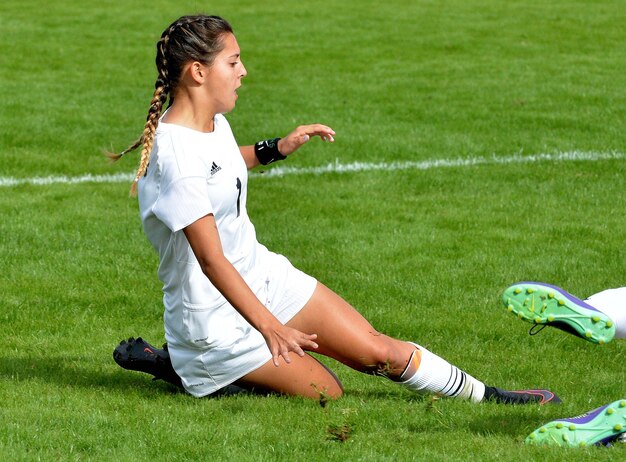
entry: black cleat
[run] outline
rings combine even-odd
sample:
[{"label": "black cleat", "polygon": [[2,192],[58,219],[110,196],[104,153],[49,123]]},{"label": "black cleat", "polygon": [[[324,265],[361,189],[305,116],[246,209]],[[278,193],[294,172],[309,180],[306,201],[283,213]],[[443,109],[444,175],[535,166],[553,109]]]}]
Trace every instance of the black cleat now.
[{"label": "black cleat", "polygon": [[542,389],[537,389],[513,391],[509,391],[494,387],[487,386],[485,389],[485,395],[484,397],[486,401],[493,401],[504,404],[537,404],[542,405],[548,403],[556,404],[561,403],[560,398],[550,391]]},{"label": "black cleat", "polygon": [[113,357],[116,363],[124,369],[142,372],[150,374],[154,376],[153,380],[163,380],[177,387],[182,388],[181,379],[176,373],[172,366],[166,343],[163,349],[156,348],[145,341],[140,336],[136,339],[132,337],[127,340],[122,340],[113,353]]}]

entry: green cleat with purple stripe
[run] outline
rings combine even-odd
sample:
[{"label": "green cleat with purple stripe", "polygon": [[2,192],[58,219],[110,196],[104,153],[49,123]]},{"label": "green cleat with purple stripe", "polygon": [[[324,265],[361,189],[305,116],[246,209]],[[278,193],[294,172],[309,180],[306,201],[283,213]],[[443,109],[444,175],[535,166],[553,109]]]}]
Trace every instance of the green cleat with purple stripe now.
[{"label": "green cleat with purple stripe", "polygon": [[604,344],[612,340],[615,335],[615,326],[612,320],[605,314],[583,301],[577,298],[558,287],[540,282],[520,282],[507,287],[502,296],[502,301],[506,309],[520,319],[534,324],[529,333],[533,336],[547,326],[554,327],[596,344]]},{"label": "green cleat with purple stripe", "polygon": [[615,442],[623,436],[626,431],[626,399],[622,399],[596,409],[577,417],[571,418],[558,419],[541,426],[530,434],[525,440],[526,444],[545,445],[553,445],[567,447],[582,447],[594,445],[603,445],[607,446]]}]

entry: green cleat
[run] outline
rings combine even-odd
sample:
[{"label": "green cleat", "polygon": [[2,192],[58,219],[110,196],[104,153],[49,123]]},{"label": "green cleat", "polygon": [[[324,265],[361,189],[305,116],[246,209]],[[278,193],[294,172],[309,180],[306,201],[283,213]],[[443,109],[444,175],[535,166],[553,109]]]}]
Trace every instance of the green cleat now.
[{"label": "green cleat", "polygon": [[545,445],[555,445],[565,447],[583,447],[593,445],[608,445],[623,437],[626,430],[626,399],[622,399],[596,409],[580,416],[572,418],[558,419],[541,426],[530,434],[525,440],[526,444]]},{"label": "green cleat", "polygon": [[[502,295],[502,301],[507,310],[521,319],[534,324],[529,333],[535,335],[546,326],[554,327],[572,334],[590,342],[598,344],[605,344],[612,340],[615,335],[615,326],[610,318],[590,305],[566,292],[558,287],[539,282],[519,282],[507,288]],[[539,324],[541,328],[536,329]]]}]

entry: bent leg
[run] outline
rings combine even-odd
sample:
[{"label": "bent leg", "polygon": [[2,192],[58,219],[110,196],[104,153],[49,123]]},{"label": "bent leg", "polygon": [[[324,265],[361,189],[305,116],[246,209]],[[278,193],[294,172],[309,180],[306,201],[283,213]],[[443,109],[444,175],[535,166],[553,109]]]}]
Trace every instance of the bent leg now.
[{"label": "bent leg", "polygon": [[286,324],[305,333],[317,334],[316,342],[319,346],[315,352],[335,359],[358,371],[388,376],[393,379],[399,378],[407,366],[415,348],[412,344],[389,337],[376,331],[368,321],[346,301],[319,282],[312,297],[302,310]]},{"label": "bent leg", "polygon": [[343,388],[337,377],[321,363],[309,354],[306,354],[302,357],[292,354],[290,363],[282,363],[277,368],[271,360],[258,369],[248,374],[235,383],[245,388],[251,388],[257,391],[269,391],[283,394],[317,399],[330,398],[339,398],[343,393]]},{"label": "bent leg", "polygon": [[546,390],[525,390],[517,392],[510,392],[492,387],[486,387],[483,383],[421,346],[389,337],[376,331],[366,319],[338,295],[323,285],[319,283],[312,297],[302,310],[286,324],[305,333],[317,335],[316,342],[319,346],[316,352],[334,358],[359,371],[374,374],[383,375],[417,392],[428,392],[480,402],[484,399],[513,404],[558,401],[558,397]]}]

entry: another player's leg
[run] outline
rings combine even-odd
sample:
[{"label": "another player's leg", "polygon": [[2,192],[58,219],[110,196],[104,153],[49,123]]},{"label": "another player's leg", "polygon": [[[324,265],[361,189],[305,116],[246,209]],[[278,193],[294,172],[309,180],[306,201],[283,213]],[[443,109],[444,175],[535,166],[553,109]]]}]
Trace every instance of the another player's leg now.
[{"label": "another player's leg", "polygon": [[[502,301],[507,310],[516,315],[521,319],[536,325],[530,330],[531,335],[538,333],[541,328],[547,326],[552,326],[594,343],[603,344],[613,339],[616,331],[615,322],[604,312],[556,286],[539,282],[520,282],[507,287],[502,296]],[[535,326],[540,326],[538,331]]]},{"label": "another player's leg", "polygon": [[296,329],[317,334],[318,353],[331,357],[357,370],[367,373],[385,376],[417,392],[426,392],[478,401],[491,400],[507,403],[544,403],[550,401],[559,402],[558,398],[547,390],[528,390],[511,392],[492,387],[488,387],[478,380],[425,348],[416,344],[395,339],[377,332],[366,319],[344,300],[322,284],[319,283],[314,295],[304,308],[287,324]]},{"label": "another player's leg", "polygon": [[619,287],[621,288],[608,289],[590,296],[584,301],[608,316],[613,322],[615,326],[615,339],[621,339],[626,338],[626,287]]},{"label": "another player's leg", "polygon": [[558,419],[541,426],[530,434],[526,439],[526,443],[542,445],[573,446],[582,447],[592,445],[606,445],[625,435],[626,429],[626,399],[622,399],[588,412],[578,417]]}]

